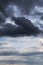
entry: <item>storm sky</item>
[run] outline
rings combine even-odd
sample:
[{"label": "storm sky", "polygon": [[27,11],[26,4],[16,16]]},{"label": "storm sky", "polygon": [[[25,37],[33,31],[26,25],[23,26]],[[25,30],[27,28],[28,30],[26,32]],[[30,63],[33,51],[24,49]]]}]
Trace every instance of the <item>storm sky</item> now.
[{"label": "storm sky", "polygon": [[[43,34],[43,0],[0,0],[0,65],[4,65],[2,64],[6,65],[10,65],[8,64],[13,65],[43,65],[43,35],[40,34],[41,35],[34,35],[34,32],[38,34],[40,33],[38,32],[41,32]],[[29,36],[24,36],[15,37],[10,37],[15,35],[16,36],[16,34],[20,34],[18,35],[22,34],[26,34],[27,32]],[[31,37],[30,35],[31,32]]]},{"label": "storm sky", "polygon": [[[23,31],[23,29],[21,29],[21,26],[19,26],[17,24],[15,24],[15,20],[12,20],[12,17],[16,17],[17,18],[17,17],[23,17],[31,21],[30,22],[32,22],[33,25],[36,27],[38,27],[39,29],[43,31],[43,22],[42,21],[43,21],[43,19],[41,20],[41,17],[43,17],[43,0],[23,0],[21,1],[21,0],[0,0],[0,35],[4,35],[5,34],[7,35],[8,32],[8,36],[9,34],[14,34],[15,30],[18,30],[21,29],[20,33],[21,33],[21,31]],[[13,33],[11,31],[13,31]],[[11,32],[11,33],[10,32]]]}]

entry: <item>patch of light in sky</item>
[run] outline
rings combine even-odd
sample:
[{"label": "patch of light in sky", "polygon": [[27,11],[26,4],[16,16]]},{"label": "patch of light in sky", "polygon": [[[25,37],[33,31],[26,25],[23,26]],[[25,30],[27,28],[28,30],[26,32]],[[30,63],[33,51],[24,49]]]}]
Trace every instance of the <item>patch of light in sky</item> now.
[{"label": "patch of light in sky", "polygon": [[35,10],[38,12],[43,13],[43,7],[35,6]]},{"label": "patch of light in sky", "polygon": [[19,8],[15,5],[13,6],[14,14],[15,17],[20,17],[21,16],[21,12]]},{"label": "patch of light in sky", "polygon": [[10,20],[12,19],[8,17],[6,20],[5,24],[9,23],[13,25],[16,25],[17,26],[14,21]]},{"label": "patch of light in sky", "polygon": [[[43,51],[43,46],[40,45],[43,43],[42,39],[43,40],[42,38],[36,37],[37,38],[33,37],[22,37],[12,38],[10,37],[6,38],[8,37],[4,37],[2,38],[0,39],[0,43],[4,43],[3,42],[8,44],[6,45],[2,45],[2,47],[7,47],[5,48],[9,47],[7,48],[11,47],[15,48],[16,51],[21,52],[28,52],[41,51],[39,52]],[[5,40],[2,39],[4,38]]]}]

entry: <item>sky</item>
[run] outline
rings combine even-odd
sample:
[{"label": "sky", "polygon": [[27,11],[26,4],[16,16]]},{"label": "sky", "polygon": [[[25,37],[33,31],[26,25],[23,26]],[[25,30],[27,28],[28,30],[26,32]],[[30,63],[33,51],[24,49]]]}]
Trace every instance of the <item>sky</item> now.
[{"label": "sky", "polygon": [[[6,65],[10,65],[8,64],[13,65],[43,65],[43,33],[42,30],[43,32],[43,0],[0,0],[0,62],[1,64],[0,65],[4,65],[2,64]],[[28,31],[30,31],[27,33],[30,35],[28,36],[27,36],[23,35],[25,36],[20,36],[20,35],[16,37],[16,35],[14,38],[14,35],[19,34],[17,33],[21,34],[22,32],[22,34],[27,32]],[[42,33],[42,34],[39,35],[39,33],[38,34],[38,35],[34,35],[33,35],[34,34],[33,31],[37,32],[38,31],[39,32],[40,29],[40,33],[41,31]],[[28,27],[30,29],[27,30]],[[30,30],[31,28],[32,32]],[[30,34],[30,33],[33,34],[31,35]]]}]

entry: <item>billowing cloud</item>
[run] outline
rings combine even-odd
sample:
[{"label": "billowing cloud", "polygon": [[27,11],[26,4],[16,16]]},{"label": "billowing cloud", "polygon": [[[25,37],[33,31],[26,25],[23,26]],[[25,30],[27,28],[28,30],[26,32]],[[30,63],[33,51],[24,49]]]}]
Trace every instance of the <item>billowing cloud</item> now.
[{"label": "billowing cloud", "polygon": [[[12,18],[12,23],[11,23],[11,20],[8,19],[8,21],[6,21],[6,23],[0,25],[0,35],[11,35],[12,36],[12,35],[14,36],[14,35],[19,35],[19,34],[28,34],[28,35],[31,35],[31,34],[37,34],[41,32],[38,27],[36,27],[33,25],[33,23],[31,23],[31,21],[27,19],[25,19],[24,17]],[[9,21],[9,22],[8,21]]]}]

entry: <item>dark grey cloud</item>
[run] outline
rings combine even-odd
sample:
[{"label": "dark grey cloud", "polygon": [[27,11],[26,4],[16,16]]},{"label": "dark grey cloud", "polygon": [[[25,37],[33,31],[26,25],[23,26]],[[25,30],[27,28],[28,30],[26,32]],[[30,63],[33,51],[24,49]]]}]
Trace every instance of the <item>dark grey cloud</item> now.
[{"label": "dark grey cloud", "polygon": [[[9,35],[9,36],[15,36],[15,35],[25,34],[26,35],[28,34],[28,35],[34,35],[34,34],[38,34],[41,33],[41,30],[40,31],[38,27],[35,27],[33,24],[33,23],[31,23],[31,21],[27,19],[25,19],[24,17],[12,18],[12,20],[16,21],[14,22],[16,25],[12,25],[11,23],[2,24],[0,29],[0,35]],[[16,26],[17,25],[17,26]]]},{"label": "dark grey cloud", "polygon": [[14,55],[12,56],[16,55],[14,56],[19,56],[19,53],[17,52],[13,52],[7,51],[9,52],[5,51],[2,51],[4,52],[0,52],[0,56],[7,56]]},{"label": "dark grey cloud", "polygon": [[43,55],[43,52],[27,52],[21,53],[17,51],[5,51],[1,52],[0,50],[0,56],[12,56],[10,55],[17,56],[24,56],[22,57],[28,56],[26,57],[30,56],[39,55]]},{"label": "dark grey cloud", "polygon": [[19,0],[20,1],[16,0],[15,0],[15,4],[20,8],[22,13],[25,14],[29,14],[30,10],[34,4],[35,0],[21,0],[23,1]]},{"label": "dark grey cloud", "polygon": [[19,17],[17,18],[13,18],[16,22],[15,23],[20,26],[22,26],[24,30],[28,33],[39,33],[40,32],[39,28],[34,26],[34,25],[30,20],[26,19],[23,17]]},{"label": "dark grey cloud", "polygon": [[0,35],[8,35],[13,36],[18,34],[22,34],[22,32],[23,30],[21,26],[16,26],[9,23],[7,24],[2,25],[3,28],[0,28]]},{"label": "dark grey cloud", "polygon": [[43,16],[41,16],[40,19],[43,20]]},{"label": "dark grey cloud", "polygon": [[1,11],[0,14],[0,25],[3,23],[5,23],[5,17],[3,13]]},{"label": "dark grey cloud", "polygon": [[[9,4],[13,5],[13,4],[17,6],[18,6],[18,7],[21,11],[22,14],[29,14],[31,10],[31,8],[32,8],[36,5],[43,5],[43,0],[0,0],[0,12],[1,10],[4,14],[5,15],[7,16],[8,15],[5,11],[5,10]],[[10,14],[10,13],[9,12],[9,14]]]},{"label": "dark grey cloud", "polygon": [[5,11],[5,9],[10,3],[12,5],[13,4],[18,6],[19,8],[20,10],[21,8],[21,12],[25,14],[25,13],[28,14],[29,14],[29,12],[33,5],[35,1],[36,0],[21,0],[23,1],[19,0],[0,0],[0,11],[1,11],[5,14],[3,15],[7,15]]},{"label": "dark grey cloud", "polygon": [[39,6],[43,6],[43,0],[36,0],[36,4]]}]

